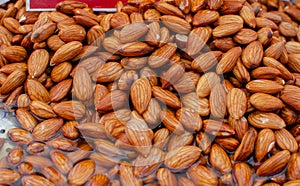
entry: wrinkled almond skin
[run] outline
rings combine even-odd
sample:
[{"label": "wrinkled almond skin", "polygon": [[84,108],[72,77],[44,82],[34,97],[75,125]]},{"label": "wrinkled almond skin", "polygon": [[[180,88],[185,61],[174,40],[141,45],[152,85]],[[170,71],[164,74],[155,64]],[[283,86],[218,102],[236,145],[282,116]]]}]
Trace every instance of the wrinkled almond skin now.
[{"label": "wrinkled almond skin", "polygon": [[255,145],[255,156],[258,162],[261,162],[266,155],[274,148],[275,144],[275,136],[273,131],[269,129],[262,129],[258,134],[257,139]]},{"label": "wrinkled almond skin", "polygon": [[34,138],[41,141],[45,141],[48,140],[55,135],[62,126],[63,125],[63,121],[62,119],[54,118],[53,119],[45,120],[45,121],[40,123],[34,128],[32,133]]},{"label": "wrinkled almond skin", "polygon": [[85,114],[85,107],[81,102],[77,101],[67,101],[56,104],[53,108],[54,112],[59,116],[65,119],[72,120],[74,120],[82,118]]},{"label": "wrinkled almond skin", "polygon": [[274,156],[273,156],[267,160],[261,165],[259,167],[256,171],[256,175],[257,174],[260,176],[267,176],[275,174],[279,172],[286,166],[290,159],[290,152],[286,150],[282,151],[277,152]]},{"label": "wrinkled almond skin", "polygon": [[246,113],[247,101],[246,95],[242,90],[235,88],[234,88],[230,90],[227,95],[227,105],[228,111],[232,118],[236,119],[240,119]]},{"label": "wrinkled almond skin", "polygon": [[251,185],[253,183],[252,172],[251,167],[246,163],[238,163],[234,165],[233,170],[233,175],[235,183],[239,185]]},{"label": "wrinkled almond skin", "polygon": [[201,165],[194,165],[190,168],[189,168],[187,173],[189,177],[190,177],[194,184],[199,185],[214,185],[214,186],[218,185],[218,179],[214,172],[208,168]]},{"label": "wrinkled almond skin", "polygon": [[226,173],[230,171],[231,169],[231,163],[229,158],[225,151],[219,146],[215,144],[214,144],[211,149],[209,160],[211,164],[214,168],[222,173]]},{"label": "wrinkled almond skin", "polygon": [[194,163],[200,156],[201,151],[199,148],[192,146],[185,146],[171,151],[166,154],[165,160],[165,164],[168,168],[176,170],[182,170],[188,167]]},{"label": "wrinkled almond skin", "polygon": [[92,160],[85,160],[76,164],[70,171],[68,175],[68,182],[71,184],[79,184],[81,185],[88,181],[94,172],[95,170],[95,162]]}]

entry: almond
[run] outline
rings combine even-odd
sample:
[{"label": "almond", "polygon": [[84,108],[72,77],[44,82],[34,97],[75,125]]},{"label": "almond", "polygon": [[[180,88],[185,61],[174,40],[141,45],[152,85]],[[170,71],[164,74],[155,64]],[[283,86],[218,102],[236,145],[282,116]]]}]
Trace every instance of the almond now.
[{"label": "almond", "polygon": [[52,119],[46,120],[40,123],[34,128],[32,133],[34,138],[37,140],[44,141],[48,140],[55,135],[59,131],[63,124],[63,120],[59,118],[54,118]]},{"label": "almond", "polygon": [[92,98],[93,88],[92,81],[89,74],[86,69],[80,67],[76,69],[75,74],[73,78],[73,86],[75,95],[79,100],[86,101]]},{"label": "almond", "polygon": [[201,151],[200,149],[194,146],[184,146],[171,151],[166,154],[165,160],[164,162],[167,167],[171,169],[178,170],[182,170],[188,167],[193,164],[193,163],[199,159]]},{"label": "almond", "polygon": [[243,161],[249,158],[249,156],[253,153],[256,139],[257,139],[257,131],[255,129],[251,128],[250,128],[247,133],[246,132],[242,140],[240,145],[236,150],[234,154],[234,160],[237,161]]},{"label": "almond", "polygon": [[23,185],[25,185],[29,184],[33,186],[43,185],[48,186],[52,186],[56,185],[54,184],[45,178],[41,176],[37,175],[30,175],[22,177],[21,181]]},{"label": "almond", "polygon": [[249,115],[248,118],[249,123],[255,127],[260,128],[278,129],[281,129],[285,127],[286,125],[284,121],[277,115],[273,113],[263,112],[262,112],[256,111],[258,112],[254,112]]},{"label": "almond", "polygon": [[29,106],[31,112],[35,114],[35,115],[39,117],[48,119],[53,118],[57,116],[54,112],[51,106],[50,106],[43,102],[39,101],[32,101]]},{"label": "almond", "polygon": [[243,51],[241,57],[243,63],[247,68],[252,69],[257,67],[261,64],[263,57],[263,48],[262,44],[258,41],[254,41],[247,45],[247,46]]},{"label": "almond", "polygon": [[257,137],[256,143],[255,146],[255,156],[258,162],[261,162],[266,155],[274,148],[275,144],[275,136],[273,131],[269,129],[264,129],[260,131]]},{"label": "almond", "polygon": [[76,41],[72,41],[60,47],[54,54],[50,61],[50,65],[53,66],[65,61],[69,60],[73,58],[81,52],[82,48],[82,44],[80,42]]},{"label": "almond", "polygon": [[281,97],[280,97],[283,101],[284,102],[292,107],[298,111],[300,110],[300,105],[298,95],[300,94],[298,94],[300,90],[300,88],[299,88],[295,86],[290,85],[286,85],[283,90],[281,94]]},{"label": "almond", "polygon": [[218,118],[224,118],[226,114],[227,111],[226,106],[226,98],[227,94],[223,86],[224,85],[218,84],[217,85],[213,87],[211,92],[210,99],[209,98],[210,103],[211,113],[213,117]]},{"label": "almond", "polygon": [[11,92],[21,85],[25,80],[26,79],[26,75],[25,72],[24,72],[17,70],[15,71],[9,75],[3,83],[0,90],[1,94],[5,95]]},{"label": "almond", "polygon": [[293,153],[293,152],[297,152],[298,148],[298,145],[296,140],[289,131],[285,129],[283,129],[275,131],[275,137],[277,145],[283,150],[288,150]]},{"label": "almond", "polygon": [[285,150],[277,152],[274,156],[273,156],[268,159],[262,164],[260,165],[256,171],[256,175],[257,174],[260,176],[269,176],[278,173],[283,170],[288,163],[290,159],[290,155],[289,151]]},{"label": "almond", "polygon": [[186,21],[185,20],[175,16],[169,15],[165,15],[160,17],[161,20],[165,25],[167,27],[173,31],[180,34],[185,34],[189,33],[191,29],[191,25]]},{"label": "almond", "polygon": [[50,100],[50,96],[48,91],[47,90],[39,81],[31,79],[28,79],[25,85],[28,92],[28,94],[31,100],[36,101],[49,102]]},{"label": "almond", "polygon": [[282,108],[284,105],[281,100],[275,97],[268,94],[260,93],[256,93],[252,95],[249,100],[252,105],[257,109],[260,111],[265,111],[265,112],[277,110]]},{"label": "almond", "polygon": [[235,183],[239,185],[252,185],[253,179],[251,167],[246,163],[242,162],[243,163],[238,163],[234,165],[233,170],[233,175]]},{"label": "almond", "polygon": [[75,165],[70,171],[68,175],[68,182],[71,184],[83,185],[85,183],[90,179],[95,170],[95,162],[92,160],[83,160]]},{"label": "almond", "polygon": [[139,114],[142,114],[147,108],[151,99],[152,92],[150,83],[149,83],[148,79],[142,78],[137,80],[133,83],[133,84],[130,90],[130,95],[133,105]]},{"label": "almond", "polygon": [[143,120],[137,119],[132,119],[126,123],[126,127],[125,132],[130,143],[136,147],[137,151],[138,151],[145,157],[147,157],[151,150],[153,136],[153,132],[152,131]]},{"label": "almond", "polygon": [[54,112],[59,116],[63,118],[68,120],[72,120],[81,119],[85,114],[85,107],[81,102],[77,101],[66,101],[56,104],[53,108]]},{"label": "almond", "polygon": [[38,49],[40,50],[35,50],[30,56],[27,63],[28,63],[28,70],[29,76],[33,77],[31,78],[36,78],[41,76],[45,71],[49,63],[49,54],[46,50],[42,49]]},{"label": "almond", "polygon": [[229,113],[230,114],[232,118],[236,119],[240,119],[246,113],[247,101],[246,95],[242,90],[235,88],[234,88],[230,90],[227,95],[227,106]]},{"label": "almond", "polygon": [[199,185],[214,185],[214,186],[218,185],[218,179],[214,172],[208,168],[204,166],[200,165],[193,165],[192,167],[188,169],[187,175],[190,177],[194,184]]},{"label": "almond", "polygon": [[224,150],[219,146],[215,144],[214,144],[211,149],[210,155],[209,158],[210,163],[214,168],[222,173],[226,173],[230,171],[231,169],[231,162],[228,156]]}]

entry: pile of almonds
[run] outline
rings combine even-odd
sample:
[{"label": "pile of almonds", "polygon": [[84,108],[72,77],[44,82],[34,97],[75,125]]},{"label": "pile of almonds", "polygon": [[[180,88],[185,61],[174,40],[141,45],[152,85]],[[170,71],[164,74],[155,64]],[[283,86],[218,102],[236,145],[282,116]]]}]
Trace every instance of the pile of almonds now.
[{"label": "pile of almonds", "polygon": [[[300,136],[300,43],[300,2],[293,3],[279,0],[174,0],[128,0],[128,4],[116,3],[116,13],[96,13],[84,3],[75,1],[65,1],[57,4],[55,12],[25,12],[25,0],[19,0],[0,6],[0,94],[1,106],[6,112],[15,113],[18,121],[17,127],[8,131],[9,142],[14,146],[0,162],[0,185],[88,185],[134,186],[138,185],[189,186],[197,185],[286,186],[300,185],[300,156],[299,152]],[[6,140],[0,139],[0,148]]]}]

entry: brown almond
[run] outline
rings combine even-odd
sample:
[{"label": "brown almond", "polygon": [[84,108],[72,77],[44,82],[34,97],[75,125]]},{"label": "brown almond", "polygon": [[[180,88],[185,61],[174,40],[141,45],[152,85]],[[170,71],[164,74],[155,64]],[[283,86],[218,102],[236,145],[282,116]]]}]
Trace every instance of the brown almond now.
[{"label": "brown almond", "polygon": [[29,76],[33,78],[37,78],[41,76],[45,71],[49,63],[49,54],[46,50],[42,49],[38,50],[35,50],[30,56],[27,63],[28,63],[28,70]]},{"label": "brown almond", "polygon": [[157,176],[158,182],[162,185],[176,185],[177,181],[175,176],[171,171],[166,168],[160,168],[157,172]]},{"label": "brown almond", "polygon": [[300,175],[299,174],[300,158],[299,154],[292,154],[288,165],[287,167],[286,174],[288,179],[291,180],[299,180]]},{"label": "brown almond", "polygon": [[260,176],[270,176],[275,174],[278,173],[283,170],[288,163],[290,159],[290,152],[286,150],[285,150],[277,152],[275,155],[274,155],[268,159],[262,164],[260,165],[256,171],[256,175],[257,174]]},{"label": "brown almond", "polygon": [[13,63],[23,62],[26,59],[27,55],[27,51],[21,46],[8,46],[1,50],[1,54],[4,58]]},{"label": "brown almond", "polygon": [[39,117],[48,119],[53,118],[57,116],[54,112],[52,108],[52,107],[45,103],[40,101],[32,101],[29,106],[31,112],[37,116]]},{"label": "brown almond", "polygon": [[213,167],[217,170],[222,173],[222,174],[227,173],[231,170],[231,162],[228,156],[224,150],[218,145],[214,144],[211,149],[210,155],[209,157],[209,161],[212,166]]},{"label": "brown almond", "polygon": [[286,85],[283,90],[281,94],[281,97],[280,97],[283,101],[284,102],[292,107],[296,110],[299,111],[300,109],[300,105],[298,96],[300,91],[300,88],[299,88],[295,86],[290,85]]},{"label": "brown almond", "polygon": [[51,88],[49,93],[50,95],[50,101],[53,102],[58,102],[65,98],[71,89],[72,87],[72,79],[67,79],[65,80],[64,80],[57,84]]},{"label": "brown almond", "polygon": [[90,77],[90,75],[86,69],[84,68],[79,67],[78,69],[77,67],[73,78],[73,87],[75,95],[79,100],[86,101],[92,98],[93,88],[92,81]]},{"label": "brown almond", "polygon": [[168,109],[160,113],[160,119],[161,119],[163,124],[164,124],[166,128],[178,135],[182,134],[184,133],[184,129],[182,125],[179,120],[178,121],[174,114],[171,110]]},{"label": "brown almond", "polygon": [[226,104],[227,102],[227,108],[232,118],[236,119],[240,119],[246,113],[247,101],[246,95],[242,90],[237,88],[234,88],[230,90],[227,95],[227,99]]},{"label": "brown almond", "polygon": [[43,185],[48,186],[52,186],[56,185],[54,184],[47,179],[41,176],[37,175],[30,175],[22,177],[21,181],[23,185],[25,185],[29,184],[33,186]]},{"label": "brown almond", "polygon": [[263,58],[263,48],[262,44],[258,41],[254,41],[247,45],[247,46],[243,51],[241,57],[243,63],[247,68],[252,69],[257,67],[260,65]]},{"label": "brown almond", "polygon": [[287,130],[283,128],[283,129],[275,131],[275,137],[277,145],[283,150],[289,150],[291,153],[299,151],[298,150],[298,144],[296,140],[292,134]]},{"label": "brown almond", "polygon": [[233,177],[236,184],[241,185],[252,185],[253,181],[252,171],[250,166],[246,163],[242,162],[240,163],[238,163],[233,166]]},{"label": "brown almond", "polygon": [[234,160],[237,161],[242,161],[247,160],[252,153],[253,153],[255,145],[255,142],[257,138],[257,132],[254,128],[250,128],[245,134],[242,140],[240,145],[236,150],[234,154]]},{"label": "brown almond", "polygon": [[179,34],[185,34],[189,33],[191,29],[191,25],[185,20],[175,16],[169,15],[163,15],[165,16],[161,16],[160,19],[164,24],[167,27],[173,31]]},{"label": "brown almond", "polygon": [[194,146],[185,146],[171,151],[166,154],[165,160],[164,162],[167,167],[174,170],[182,170],[188,167],[193,164],[193,163],[199,159],[201,151],[200,149]]},{"label": "brown almond", "polygon": [[166,44],[152,53],[148,60],[148,63],[151,68],[157,68],[162,66],[166,64],[171,57],[175,54],[177,47],[177,45],[173,43],[168,43]]},{"label": "brown almond", "polygon": [[249,100],[252,106],[253,106],[260,111],[272,111],[277,110],[283,108],[284,105],[281,100],[275,97],[268,94],[262,93],[256,93],[252,95]]},{"label": "brown almond", "polygon": [[54,54],[50,61],[50,65],[53,66],[65,61],[69,60],[73,58],[81,52],[82,48],[82,43],[81,43],[77,41],[72,41],[60,47]]},{"label": "brown almond", "polygon": [[30,112],[24,109],[19,109],[16,111],[16,115],[18,120],[20,124],[25,130],[32,131],[34,127],[38,124],[38,122]]},{"label": "brown almond", "polygon": [[52,119],[46,120],[40,123],[34,128],[32,133],[34,138],[37,140],[44,141],[48,140],[55,135],[59,131],[63,124],[63,120],[59,118],[54,118]]},{"label": "brown almond", "polygon": [[25,81],[26,77],[26,73],[19,70],[17,70],[15,71],[9,75],[3,83],[0,90],[1,94],[4,95],[9,93],[16,89],[18,87]]},{"label": "brown almond", "polygon": [[147,108],[151,99],[152,92],[150,83],[149,83],[148,79],[144,78],[139,78],[141,79],[136,80],[131,87],[130,92],[130,94],[133,105],[139,114],[142,114]]},{"label": "brown almond", "polygon": [[215,37],[224,37],[232,35],[240,31],[243,27],[243,25],[239,23],[225,23],[227,24],[222,24],[214,28],[212,34]]},{"label": "brown almond", "polygon": [[99,111],[103,112],[105,111],[116,110],[122,108],[124,104],[125,104],[127,100],[127,96],[126,93],[120,90],[113,90],[113,91],[105,95],[99,102],[99,106],[96,108],[98,112]]},{"label": "brown almond", "polygon": [[208,133],[215,136],[225,137],[230,136],[235,134],[235,133],[234,129],[230,126],[222,122],[213,120],[204,120],[203,123],[203,130]]},{"label": "brown almond", "polygon": [[85,111],[86,109],[84,105],[81,102],[77,101],[73,100],[75,101],[64,101],[57,104],[53,107],[54,112],[59,116],[65,119],[69,120],[73,120],[80,119],[85,115]]},{"label": "brown almond", "polygon": [[209,70],[213,68],[218,62],[221,58],[222,56],[222,52],[218,51],[213,51],[209,52],[201,54],[193,60],[191,65],[192,69],[196,70],[200,72],[204,72]]},{"label": "brown almond", "polygon": [[255,146],[255,156],[258,162],[261,162],[266,155],[274,148],[275,144],[275,137],[274,132],[270,129],[262,129],[258,134]]},{"label": "brown almond", "polygon": [[207,10],[201,10],[199,11],[195,14],[193,18],[193,22],[192,22],[194,26],[207,26],[212,23],[213,23],[218,20],[219,16],[219,13],[217,11]]},{"label": "brown almond", "polygon": [[273,58],[268,57],[264,57],[263,60],[263,64],[267,67],[272,67],[278,69],[280,72],[282,77],[286,80],[292,80],[293,78],[293,76],[289,70],[283,65],[278,61]]},{"label": "brown almond", "polygon": [[199,185],[218,185],[218,179],[216,174],[210,169],[202,165],[194,165],[188,169],[187,174],[190,177],[194,184]]},{"label": "brown almond", "polygon": [[209,27],[199,27],[194,29],[190,32],[190,33],[188,37],[187,44],[187,46],[186,51],[188,55],[193,56],[199,53],[201,50],[205,45],[211,36],[212,29]]},{"label": "brown almond", "polygon": [[249,115],[248,118],[249,123],[255,127],[259,128],[280,129],[281,129],[285,127],[286,125],[284,121],[277,115],[273,113],[263,112],[262,112],[256,111],[258,112],[254,112]]},{"label": "brown almond", "polygon": [[26,90],[27,88],[28,94],[29,96],[32,101],[39,101],[46,102],[46,103],[50,101],[50,96],[48,91],[47,90],[39,81],[31,79],[28,79],[25,85],[26,85]]},{"label": "brown almond", "polygon": [[146,122],[140,119],[132,119],[126,123],[126,127],[125,132],[130,143],[136,147],[137,151],[143,155],[145,157],[147,157],[151,150],[152,144],[153,135],[153,131],[147,126]]},{"label": "brown almond", "polygon": [[225,89],[222,84],[218,84],[212,88],[209,100],[210,102],[210,107],[212,116],[216,118],[223,118],[225,117],[227,112],[226,105],[226,98],[227,94],[225,90]]},{"label": "brown almond", "polygon": [[278,83],[274,81],[269,80],[265,80],[261,79],[262,80],[253,80],[249,82],[246,86],[246,89],[251,92],[259,93],[274,94],[275,94],[283,90],[284,88],[283,86]]},{"label": "brown almond", "polygon": [[92,176],[95,170],[95,162],[92,160],[83,160],[75,165],[70,171],[68,175],[68,182],[71,184],[77,184],[82,185],[88,181]]}]

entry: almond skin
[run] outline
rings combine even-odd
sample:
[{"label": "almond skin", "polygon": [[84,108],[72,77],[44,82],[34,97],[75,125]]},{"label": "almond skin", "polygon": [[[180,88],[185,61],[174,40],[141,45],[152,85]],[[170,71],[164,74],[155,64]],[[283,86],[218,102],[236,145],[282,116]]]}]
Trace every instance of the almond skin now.
[{"label": "almond skin", "polygon": [[46,50],[42,49],[38,49],[40,50],[35,50],[30,56],[27,63],[28,63],[28,70],[29,76],[33,77],[31,78],[36,78],[41,76],[43,74],[47,67],[49,63],[49,54]]},{"label": "almond skin", "polygon": [[257,138],[255,146],[255,156],[258,162],[261,162],[266,155],[272,150],[275,145],[275,136],[273,131],[269,129],[264,129],[260,131]]},{"label": "almond skin", "polygon": [[246,163],[238,163],[234,165],[233,170],[233,176],[236,184],[241,185],[251,185],[253,181],[252,172],[251,167]]},{"label": "almond skin", "polygon": [[138,112],[140,114],[142,114],[147,108],[151,99],[152,92],[150,83],[149,83],[148,79],[142,78],[137,80],[136,80],[131,87],[130,92],[130,96],[133,104],[135,108]]},{"label": "almond skin", "polygon": [[37,140],[44,141],[48,140],[52,137],[59,131],[63,124],[63,120],[59,118],[55,118],[47,120],[46,120],[40,123],[34,128],[32,133],[34,138]]},{"label": "almond skin", "polygon": [[232,118],[236,119],[240,119],[246,113],[246,109],[247,101],[246,95],[242,90],[235,88],[234,88],[230,90],[227,95],[227,106],[229,113],[230,114]]},{"label": "almond skin", "polygon": [[286,125],[284,121],[277,115],[273,113],[263,112],[262,112],[256,111],[258,112],[251,113],[248,117],[248,119],[249,123],[255,127],[260,128],[278,129],[281,129],[285,127]]},{"label": "almond skin", "polygon": [[234,156],[234,160],[237,161],[243,161],[249,158],[249,156],[253,153],[255,145],[255,143],[257,136],[257,132],[254,128],[250,128],[247,133],[246,132],[242,140],[240,145],[236,150]]},{"label": "almond skin", "polygon": [[1,175],[0,183],[3,184],[11,184],[15,182],[20,178],[20,174],[13,170],[9,169],[1,169],[0,172],[2,176]]},{"label": "almond skin", "polygon": [[15,71],[9,75],[3,83],[0,90],[1,94],[5,95],[11,92],[18,87],[25,81],[26,77],[26,76],[25,72],[17,70]]},{"label": "almond skin", "polygon": [[91,77],[90,79],[90,75],[86,69],[84,68],[79,67],[78,69],[77,67],[73,78],[73,86],[75,94],[75,95],[79,100],[86,101],[92,98],[93,88]]},{"label": "almond skin", "polygon": [[257,174],[260,176],[270,176],[279,172],[283,170],[289,161],[290,159],[290,155],[289,151],[285,150],[284,151],[280,151],[278,152],[273,156],[268,159],[262,164],[260,165],[256,171],[256,175]]},{"label": "almond skin", "polygon": [[208,168],[201,165],[194,165],[190,168],[189,168],[187,173],[189,177],[190,177],[194,184],[199,185],[214,185],[214,186],[218,185],[218,179],[214,172]]},{"label": "almond skin", "polygon": [[92,160],[85,160],[76,164],[70,171],[68,175],[68,182],[71,184],[77,184],[81,185],[88,181],[91,177],[95,170],[95,162]]},{"label": "almond skin", "polygon": [[50,101],[50,97],[49,93],[45,87],[38,81],[36,80],[30,79],[26,81],[26,86],[30,99],[34,101],[34,100],[39,101],[46,102],[46,103]]},{"label": "almond skin", "polygon": [[200,156],[201,150],[198,148],[194,146],[185,146],[171,151],[166,154],[165,160],[164,162],[167,167],[171,169],[178,170],[182,170],[188,167],[194,163],[196,161],[197,161]]},{"label": "almond skin", "polygon": [[215,144],[214,144],[211,149],[209,160],[211,164],[214,168],[222,173],[226,173],[230,171],[231,169],[231,163],[229,158],[225,151],[219,146]]},{"label": "almond skin", "polygon": [[273,111],[276,110],[281,109],[284,105],[281,100],[275,97],[268,94],[260,93],[254,93],[250,98],[250,102],[254,107],[260,111],[265,111],[265,112],[269,111]]},{"label": "almond skin", "polygon": [[54,112],[59,116],[63,118],[68,120],[72,120],[81,119],[85,114],[85,107],[81,102],[77,101],[66,101],[56,104],[53,108]]},{"label": "almond skin", "polygon": [[298,111],[300,111],[300,104],[298,96],[299,95],[298,93],[300,92],[300,88],[295,86],[290,85],[286,85],[283,90],[281,94],[281,96],[280,98],[286,103]]},{"label": "almond skin", "polygon": [[76,41],[72,41],[60,47],[54,54],[50,61],[50,65],[52,65],[53,66],[65,61],[69,60],[73,58],[81,52],[82,48],[82,44],[80,42]]}]

